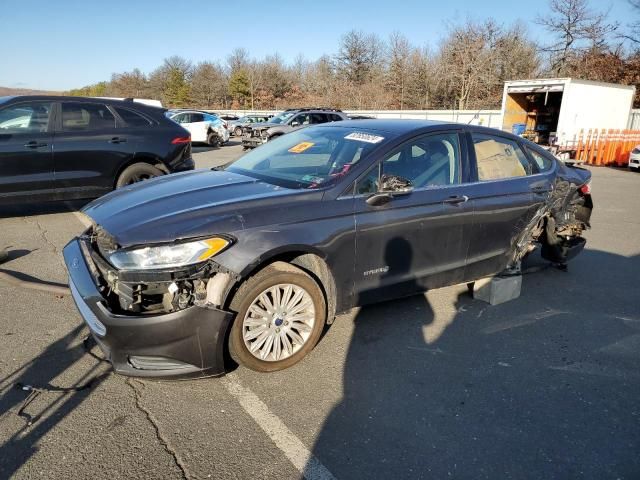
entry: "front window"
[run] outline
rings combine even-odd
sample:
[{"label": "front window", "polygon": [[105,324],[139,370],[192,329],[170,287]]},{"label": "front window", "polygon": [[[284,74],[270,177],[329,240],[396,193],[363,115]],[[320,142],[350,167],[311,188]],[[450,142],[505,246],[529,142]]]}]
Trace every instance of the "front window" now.
[{"label": "front window", "polygon": [[384,142],[384,137],[378,132],[371,132],[358,129],[344,128],[309,127],[272,140],[248,153],[227,167],[226,170],[260,179],[266,182],[289,188],[320,188],[332,184],[348,173],[353,166]]},{"label": "front window", "polygon": [[460,163],[460,147],[458,133],[440,133],[425,135],[409,141],[389,154],[378,166],[374,168],[358,182],[356,189],[357,194],[369,194],[382,190],[382,178],[391,176],[398,177],[404,181],[408,181],[413,188],[430,188],[447,186],[459,183]]},{"label": "front window", "polygon": [[41,133],[47,132],[52,103],[50,102],[35,102],[31,103],[23,103],[16,105],[10,106],[0,111],[0,134]]},{"label": "front window", "polygon": [[269,120],[270,123],[279,124],[284,123],[296,112],[286,111],[285,111],[273,117]]}]

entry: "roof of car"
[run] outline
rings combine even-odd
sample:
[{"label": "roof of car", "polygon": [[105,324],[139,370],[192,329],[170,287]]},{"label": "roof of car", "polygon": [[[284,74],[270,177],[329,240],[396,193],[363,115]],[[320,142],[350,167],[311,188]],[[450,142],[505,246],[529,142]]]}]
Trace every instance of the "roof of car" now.
[{"label": "roof of car", "polygon": [[359,120],[345,120],[338,122],[333,122],[321,125],[340,127],[355,128],[384,131],[399,135],[418,129],[434,126],[452,125],[461,126],[457,123],[428,120],[402,119],[363,119]]},{"label": "roof of car", "polygon": [[133,99],[123,99],[121,100],[117,99],[94,97],[79,96],[47,95],[15,95],[17,96],[5,97],[1,97],[2,99],[7,101],[16,100],[30,100],[39,101],[43,100],[60,101],[73,101],[77,102],[86,101],[96,101],[109,104],[126,106],[130,106],[134,105],[137,108],[165,111],[165,108],[134,101]]}]

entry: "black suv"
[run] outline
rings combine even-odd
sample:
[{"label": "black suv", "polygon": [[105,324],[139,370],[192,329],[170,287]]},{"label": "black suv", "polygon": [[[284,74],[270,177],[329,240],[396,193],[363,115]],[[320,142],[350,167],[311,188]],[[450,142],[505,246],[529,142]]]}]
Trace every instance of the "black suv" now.
[{"label": "black suv", "polygon": [[340,110],[325,108],[299,108],[295,109],[288,109],[270,119],[264,123],[255,124],[244,127],[242,143],[244,149],[254,148],[274,138],[306,126],[313,124],[319,124],[337,121],[347,120],[350,118]]},{"label": "black suv", "polygon": [[165,117],[163,109],[128,100],[123,101],[93,98],[44,96],[18,96],[14,97],[0,97],[0,204],[24,200],[50,200],[92,198],[98,197],[118,187],[164,174],[194,169],[189,132]]}]

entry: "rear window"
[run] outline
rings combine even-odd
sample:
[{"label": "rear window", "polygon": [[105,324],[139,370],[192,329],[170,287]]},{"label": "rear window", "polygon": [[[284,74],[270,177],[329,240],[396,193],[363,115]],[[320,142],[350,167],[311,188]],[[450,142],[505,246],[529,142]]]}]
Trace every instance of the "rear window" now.
[{"label": "rear window", "polygon": [[537,167],[539,172],[543,172],[548,170],[552,168],[553,162],[550,158],[535,151],[527,147],[527,150]]},{"label": "rear window", "polygon": [[120,107],[113,107],[117,113],[128,126],[133,127],[145,127],[153,124],[151,121],[142,115],[128,109]]},{"label": "rear window", "polygon": [[472,135],[477,162],[478,178],[482,181],[525,176],[532,173],[530,164],[524,153],[517,143],[506,138],[497,136],[473,133]]},{"label": "rear window", "polygon": [[101,104],[68,102],[62,102],[62,127],[63,131],[89,131],[107,129],[115,127],[115,118],[105,105]]}]

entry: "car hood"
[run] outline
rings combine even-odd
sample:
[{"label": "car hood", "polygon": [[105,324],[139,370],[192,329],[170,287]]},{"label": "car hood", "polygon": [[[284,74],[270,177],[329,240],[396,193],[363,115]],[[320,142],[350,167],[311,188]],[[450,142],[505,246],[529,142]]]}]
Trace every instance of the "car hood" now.
[{"label": "car hood", "polygon": [[244,228],[244,212],[252,207],[286,203],[294,196],[301,195],[301,191],[283,188],[246,176],[224,171],[197,170],[188,172],[159,177],[119,189],[92,202],[82,211],[112,236],[121,247],[152,243],[170,242],[175,240],[219,233],[230,233]]},{"label": "car hood", "polygon": [[261,122],[263,123],[256,124],[252,124],[250,128],[260,130],[267,129],[273,127],[280,127],[286,125],[284,124],[279,123]]}]

